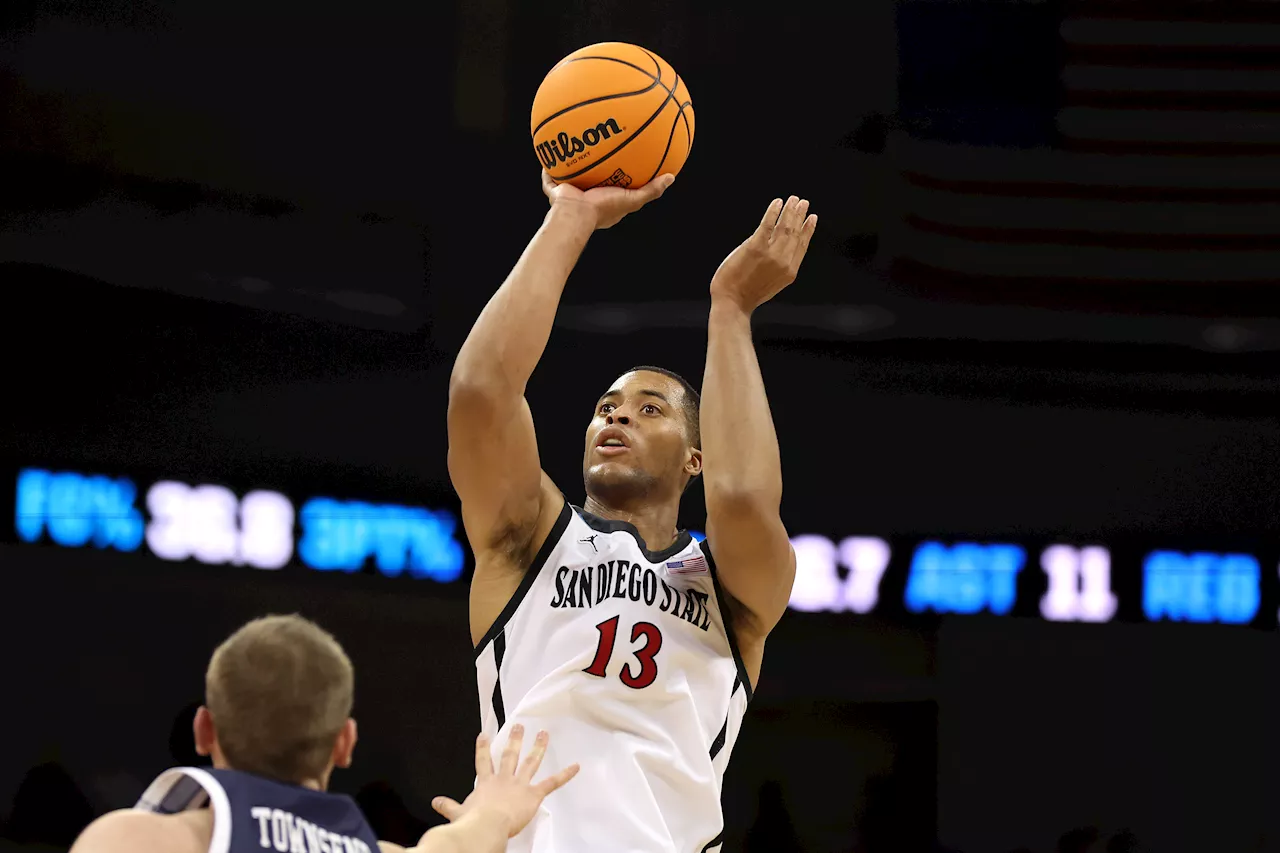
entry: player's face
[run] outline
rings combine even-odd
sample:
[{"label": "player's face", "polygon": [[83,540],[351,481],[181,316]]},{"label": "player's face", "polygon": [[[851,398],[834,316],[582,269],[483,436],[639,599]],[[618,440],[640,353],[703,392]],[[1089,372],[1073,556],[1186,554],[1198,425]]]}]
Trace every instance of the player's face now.
[{"label": "player's face", "polygon": [[690,446],[685,420],[683,387],[678,382],[662,374],[640,371],[621,376],[598,401],[594,415],[586,434],[584,461],[584,479],[589,493],[600,495],[621,490],[620,497],[650,492],[665,482],[680,489],[685,477],[700,470],[700,454]]}]

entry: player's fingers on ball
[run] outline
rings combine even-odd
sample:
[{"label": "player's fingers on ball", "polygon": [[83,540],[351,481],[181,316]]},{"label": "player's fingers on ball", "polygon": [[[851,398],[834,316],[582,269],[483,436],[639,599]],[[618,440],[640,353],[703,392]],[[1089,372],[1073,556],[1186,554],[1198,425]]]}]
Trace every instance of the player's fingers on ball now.
[{"label": "player's fingers on ball", "polygon": [[544,797],[563,786],[577,775],[581,766],[575,763],[563,769],[557,773],[545,779],[540,783],[536,787],[539,793]]},{"label": "player's fingers on ball", "polygon": [[477,739],[476,746],[475,767],[478,777],[485,778],[493,776],[494,770],[490,748],[490,740],[487,735],[481,734]]},{"label": "player's fingers on ball", "polygon": [[459,803],[447,797],[435,797],[431,805],[434,810],[448,820],[453,821],[457,817],[461,807]]},{"label": "player's fingers on ball", "polygon": [[536,773],[544,758],[549,740],[549,734],[545,731],[539,731],[536,737],[532,748],[520,765],[518,776],[525,781],[531,780]]},{"label": "player's fingers on ball", "polygon": [[544,169],[541,173],[541,181],[542,189],[549,198],[557,185],[548,172]]},{"label": "player's fingers on ball", "polygon": [[639,206],[641,206],[657,199],[663,195],[666,189],[674,179],[673,176],[665,175],[654,180],[635,192],[635,198]]},{"label": "player's fingers on ball", "polygon": [[522,725],[516,724],[511,730],[501,758],[500,772],[504,775],[514,775],[517,768],[522,745],[524,730]]}]

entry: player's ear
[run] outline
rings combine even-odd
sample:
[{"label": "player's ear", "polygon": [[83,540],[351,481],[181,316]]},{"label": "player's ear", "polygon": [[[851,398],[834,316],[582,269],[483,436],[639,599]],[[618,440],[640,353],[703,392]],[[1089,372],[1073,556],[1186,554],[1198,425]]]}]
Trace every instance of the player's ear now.
[{"label": "player's ear", "polygon": [[202,705],[198,709],[193,721],[193,729],[195,749],[196,753],[204,758],[212,755],[216,741],[216,730],[212,716],[207,707]]},{"label": "player's ear", "polygon": [[702,471],[702,454],[700,449],[696,448],[691,448],[684,469],[691,479],[699,476]]},{"label": "player's ear", "polygon": [[357,724],[353,718],[348,718],[342,728],[335,743],[333,758],[334,765],[341,768],[348,768],[352,765],[354,749],[358,738]]}]

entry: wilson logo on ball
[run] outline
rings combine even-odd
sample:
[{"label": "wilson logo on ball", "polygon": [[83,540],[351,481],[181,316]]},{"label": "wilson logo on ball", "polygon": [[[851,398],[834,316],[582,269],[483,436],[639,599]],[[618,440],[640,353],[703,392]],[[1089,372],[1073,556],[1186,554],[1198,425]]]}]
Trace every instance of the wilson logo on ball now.
[{"label": "wilson logo on ball", "polygon": [[564,163],[603,141],[609,140],[614,134],[621,134],[622,130],[615,119],[611,118],[593,127],[587,128],[578,136],[571,136],[567,133],[563,132],[548,140],[537,144],[536,150],[544,166],[549,170],[559,163]]}]

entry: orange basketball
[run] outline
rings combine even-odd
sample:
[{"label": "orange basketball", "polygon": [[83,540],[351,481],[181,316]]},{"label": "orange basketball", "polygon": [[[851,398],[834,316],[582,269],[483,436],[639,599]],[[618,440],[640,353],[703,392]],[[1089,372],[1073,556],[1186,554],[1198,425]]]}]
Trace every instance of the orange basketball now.
[{"label": "orange basketball", "polygon": [[639,188],[663,173],[677,174],[686,162],[694,136],[694,114],[688,89],[672,67],[654,53],[632,44],[612,42],[587,46],[565,57],[546,75],[535,96],[531,113],[531,131],[534,150],[551,178],[584,189],[600,186]]}]

